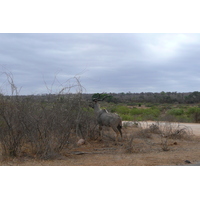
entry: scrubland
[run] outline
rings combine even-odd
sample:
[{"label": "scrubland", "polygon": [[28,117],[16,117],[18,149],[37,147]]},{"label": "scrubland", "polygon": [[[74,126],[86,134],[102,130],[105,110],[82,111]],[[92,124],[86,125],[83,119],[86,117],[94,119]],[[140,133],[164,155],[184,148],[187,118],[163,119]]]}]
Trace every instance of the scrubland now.
[{"label": "scrubland", "polygon": [[[76,78],[78,90],[75,94],[70,92],[71,87],[62,89],[59,93],[39,96],[20,96],[11,78],[10,83],[12,92],[11,95],[0,95],[0,165],[79,165],[77,166],[100,165],[112,166],[119,165],[182,165],[187,164],[186,159],[193,163],[200,161],[199,155],[200,153],[199,136],[194,134],[192,130],[186,126],[181,126],[178,122],[193,122],[198,123],[200,119],[200,106],[197,104],[176,104],[140,103],[132,102],[132,104],[109,102],[102,102],[101,107],[106,109],[110,112],[117,112],[121,117],[123,121],[131,121],[133,125],[124,122],[122,130],[124,136],[116,145],[115,138],[115,133],[109,128],[104,128],[104,132],[102,140],[99,139],[99,133],[95,115],[93,109],[90,107],[91,101],[85,98],[82,92],[80,84]],[[85,144],[79,146],[77,143],[79,139],[84,139]],[[150,125],[144,122],[149,120],[155,121]]]}]

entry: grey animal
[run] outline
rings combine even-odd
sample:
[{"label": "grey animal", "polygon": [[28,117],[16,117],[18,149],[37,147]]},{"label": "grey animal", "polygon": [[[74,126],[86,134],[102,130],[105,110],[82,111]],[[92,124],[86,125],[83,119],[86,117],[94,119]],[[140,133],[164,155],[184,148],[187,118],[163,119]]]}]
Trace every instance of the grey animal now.
[{"label": "grey animal", "polygon": [[102,139],[102,127],[105,126],[111,127],[114,130],[117,135],[116,136],[116,142],[118,142],[118,138],[120,134],[122,139],[122,130],[121,132],[122,126],[122,120],[119,115],[115,113],[111,113],[109,112],[105,109],[101,109],[99,104],[98,101],[103,101],[98,99],[93,99],[94,105],[94,110],[96,114],[97,120],[99,127],[99,135]]}]

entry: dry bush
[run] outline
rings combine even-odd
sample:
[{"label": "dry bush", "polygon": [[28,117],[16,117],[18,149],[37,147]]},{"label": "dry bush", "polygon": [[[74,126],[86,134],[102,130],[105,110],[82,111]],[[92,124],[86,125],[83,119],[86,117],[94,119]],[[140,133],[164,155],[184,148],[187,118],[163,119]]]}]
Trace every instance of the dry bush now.
[{"label": "dry bush", "polygon": [[[130,153],[135,153],[139,152],[148,151],[152,149],[153,147],[152,139],[153,135],[151,134],[157,134],[155,135],[159,140],[158,136],[160,136],[160,140],[161,148],[164,151],[168,151],[170,150],[169,146],[169,139],[178,139],[187,140],[191,139],[193,135],[192,131],[189,127],[183,126],[178,123],[166,122],[157,122],[149,125],[149,123],[145,122],[140,122],[139,124],[139,128],[135,129],[133,133],[131,133],[131,135],[126,137],[126,140],[124,145],[125,151],[125,152]],[[141,142],[142,139],[144,143]]]},{"label": "dry bush", "polygon": [[17,156],[21,151],[22,146],[25,138],[23,132],[23,127],[21,126],[20,117],[21,111],[20,111],[18,106],[17,105],[21,103],[17,101],[19,100],[17,99],[8,99],[8,100],[3,97],[1,97],[0,102],[0,139],[3,151],[2,155],[7,156]]},{"label": "dry bush", "polygon": [[[41,158],[50,159],[48,158],[53,158],[58,154],[71,143],[75,143],[80,138],[86,139],[94,137],[96,125],[92,114],[94,113],[87,109],[87,102],[83,100],[80,94],[75,94],[71,95],[63,96],[62,101],[59,100],[52,103],[45,102],[40,102],[33,105],[28,107],[33,111],[29,111],[29,116],[26,116],[26,130],[27,140],[30,144],[31,147],[34,154]],[[37,108],[34,107],[37,106]]]},{"label": "dry bush", "polygon": [[149,130],[150,132],[155,134],[159,133],[160,129],[159,131],[159,126],[153,123],[153,125],[152,123],[149,127]]},{"label": "dry bush", "polygon": [[189,127],[178,124],[180,123],[174,122],[169,122],[165,121],[167,122],[156,122],[155,124],[151,124],[149,127],[150,131],[153,133],[159,134],[163,137],[173,139],[190,139],[193,134],[192,129]]},{"label": "dry bush", "polygon": [[[72,110],[68,109],[69,113],[64,110],[63,105],[58,102],[50,103],[38,102],[40,103],[34,103],[28,108],[30,109],[24,121],[26,126],[24,126],[28,142],[29,142],[31,147],[32,153],[42,158],[50,158],[54,156],[62,150],[67,143],[70,135],[73,128],[73,124],[74,123],[70,124],[69,116],[71,111]],[[73,114],[71,118],[73,121]]]},{"label": "dry bush", "polygon": [[4,152],[3,154],[9,156],[19,156],[23,145],[29,146],[29,152],[38,157],[48,159],[54,157],[64,149],[69,143],[70,137],[74,138],[93,139],[97,136],[96,121],[93,112],[89,108],[86,101],[83,100],[80,94],[74,94],[72,95],[62,96],[62,101],[60,101],[60,94],[58,100],[47,102],[38,99],[28,98],[22,98],[10,97],[12,98],[4,97],[1,98],[0,115],[0,139]]},{"label": "dry bush", "polygon": [[146,138],[151,139],[152,137],[152,135],[149,131],[149,129],[139,129],[136,133],[136,138],[139,138],[148,139]]},{"label": "dry bush", "polygon": [[188,140],[186,139],[190,140],[192,138],[193,134],[193,132],[191,128],[186,126],[178,126],[168,137],[168,138],[173,139],[184,139]]},{"label": "dry bush", "polygon": [[[9,84],[11,88],[11,94],[13,95],[8,98],[5,98],[2,94],[0,97],[0,140],[2,147],[2,151],[3,149],[2,155],[6,157],[7,156],[15,157],[16,156],[21,152],[22,146],[24,142],[24,136],[20,120],[20,116],[21,112],[20,108],[21,104],[18,97],[19,92],[17,87],[16,87],[14,83],[12,74],[10,73],[3,73],[6,77]],[[11,97],[14,96],[13,98]]]},{"label": "dry bush", "polygon": [[[57,95],[51,95],[51,94],[44,99],[36,96],[26,97],[20,97],[18,94],[17,88],[14,84],[12,77],[9,74],[8,79],[12,89],[12,96],[0,96],[0,141],[3,151],[3,155],[6,157],[12,156],[16,157],[21,155],[23,151],[39,158],[46,159],[54,158],[57,155],[65,148],[68,146],[69,142],[73,142],[72,138],[91,138],[89,139],[95,138],[96,132],[96,122],[92,112],[88,106],[88,104],[82,97],[82,86],[77,78],[74,79],[77,81],[75,85],[71,85],[68,87],[63,87]],[[70,88],[77,87],[77,92],[74,94],[70,93]],[[66,91],[67,89],[67,93],[63,93]]]},{"label": "dry bush", "polygon": [[168,143],[168,138],[161,136],[161,147],[163,151],[169,151],[170,149]]},{"label": "dry bush", "polygon": [[79,138],[88,139],[92,139],[90,140],[96,139],[98,134],[97,127],[97,123],[95,115],[94,110],[90,108],[89,103],[89,102],[84,100],[79,98],[81,97],[77,96],[76,99],[73,100],[74,106],[75,106],[73,110],[75,111],[76,109],[75,120],[75,128],[76,136]]},{"label": "dry bush", "polygon": [[159,134],[161,139],[161,146],[164,152],[165,151],[169,151],[168,139],[184,139],[186,140],[191,139],[191,138],[193,135],[192,129],[186,126],[183,126],[178,123],[174,122],[156,122],[155,124],[151,124],[149,127],[149,129],[152,133]]},{"label": "dry bush", "polygon": [[151,148],[149,142],[152,138],[152,135],[146,125],[146,124],[139,123],[138,126],[140,127],[136,128],[128,129],[132,132],[129,134],[126,133],[124,139],[124,144],[123,148],[124,148],[126,153],[136,153],[149,151],[149,148]]},{"label": "dry bush", "polygon": [[138,135],[134,134],[129,136],[128,136],[123,146],[123,148],[126,154],[127,153],[139,153],[143,152],[142,153],[151,151],[152,147],[152,144],[149,139],[150,138],[138,137]]},{"label": "dry bush", "polygon": [[148,123],[146,122],[140,123],[142,122],[138,122],[138,127],[139,127],[136,132],[136,137],[139,138],[145,138],[143,139],[148,138],[150,138],[148,139],[152,138],[151,131],[150,131]]},{"label": "dry bush", "polygon": [[136,151],[134,151],[134,147],[133,140],[134,142],[134,137],[132,134],[132,137],[131,135],[129,139],[128,137],[128,139],[124,146],[125,152],[126,153],[132,153]]}]

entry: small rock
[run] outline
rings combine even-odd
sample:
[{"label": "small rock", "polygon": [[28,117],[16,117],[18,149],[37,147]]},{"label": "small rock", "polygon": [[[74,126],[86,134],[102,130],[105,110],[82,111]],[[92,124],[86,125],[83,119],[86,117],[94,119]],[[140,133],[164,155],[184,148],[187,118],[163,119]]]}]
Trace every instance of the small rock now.
[{"label": "small rock", "polygon": [[190,164],[191,162],[189,160],[185,160],[185,163]]},{"label": "small rock", "polygon": [[80,139],[77,143],[78,146],[82,146],[81,145],[85,144],[85,140],[84,139]]},{"label": "small rock", "polygon": [[177,145],[177,142],[174,142],[174,145]]}]

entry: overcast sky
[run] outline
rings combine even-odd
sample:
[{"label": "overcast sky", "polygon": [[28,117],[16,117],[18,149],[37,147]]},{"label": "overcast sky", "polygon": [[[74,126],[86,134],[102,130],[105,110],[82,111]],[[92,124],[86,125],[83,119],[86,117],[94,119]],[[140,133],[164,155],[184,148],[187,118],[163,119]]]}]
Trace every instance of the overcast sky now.
[{"label": "overcast sky", "polygon": [[[129,33],[125,34],[121,33],[99,34],[95,33],[83,34],[64,33],[60,34],[56,33],[52,34],[48,33],[44,34],[30,34],[26,33],[22,34],[16,34],[12,33],[8,34],[0,33],[0,68],[1,72],[11,72],[16,86],[21,89],[20,94],[39,94],[59,91],[61,87],[69,85],[66,81],[75,76],[80,78],[81,83],[87,93],[106,92],[159,92],[163,91],[168,92],[190,92],[199,90],[200,80],[200,34],[161,34],[145,33],[141,34],[137,33]],[[9,88],[5,80],[5,75],[1,74],[0,84],[1,92],[8,93]],[[72,79],[70,84],[74,84]]]}]

